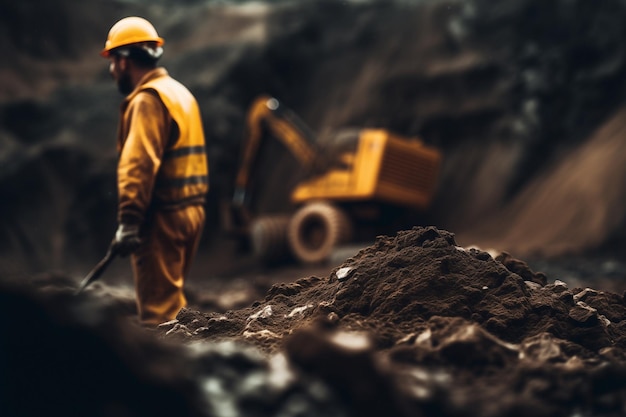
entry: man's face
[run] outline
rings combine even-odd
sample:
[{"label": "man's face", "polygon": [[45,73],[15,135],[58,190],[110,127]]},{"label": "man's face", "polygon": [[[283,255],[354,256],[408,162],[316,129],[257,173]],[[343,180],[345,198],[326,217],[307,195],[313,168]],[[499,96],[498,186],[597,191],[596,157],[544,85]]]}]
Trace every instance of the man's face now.
[{"label": "man's face", "polygon": [[128,62],[126,58],[115,55],[111,55],[110,60],[109,72],[112,77],[116,82],[119,91],[122,95],[126,96],[133,91],[133,87],[128,66]]}]

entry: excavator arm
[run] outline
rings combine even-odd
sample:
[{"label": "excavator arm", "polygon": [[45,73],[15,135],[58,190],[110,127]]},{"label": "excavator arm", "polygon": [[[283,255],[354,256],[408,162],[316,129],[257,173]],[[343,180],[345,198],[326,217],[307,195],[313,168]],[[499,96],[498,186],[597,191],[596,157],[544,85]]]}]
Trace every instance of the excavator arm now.
[{"label": "excavator arm", "polygon": [[269,138],[280,141],[297,161],[304,172],[311,169],[314,165],[318,156],[318,151],[313,134],[303,121],[294,113],[285,107],[275,98],[268,96],[259,96],[251,105],[246,118],[246,125],[239,167],[235,179],[235,186],[231,208],[231,228],[243,229],[244,234],[251,220],[247,205],[251,174],[263,142]]}]

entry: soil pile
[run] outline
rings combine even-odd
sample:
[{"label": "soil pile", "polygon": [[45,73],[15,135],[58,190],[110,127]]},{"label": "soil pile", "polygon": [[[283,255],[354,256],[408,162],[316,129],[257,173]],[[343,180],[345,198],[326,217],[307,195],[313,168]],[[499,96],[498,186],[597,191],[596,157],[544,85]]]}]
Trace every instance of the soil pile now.
[{"label": "soil pile", "polygon": [[[164,339],[210,342],[227,340],[254,346],[269,354],[285,351],[293,363],[336,388],[361,415],[378,415],[385,410],[394,410],[390,415],[428,415],[436,408],[438,415],[569,415],[578,411],[585,415],[618,415],[623,411],[626,385],[619,380],[626,375],[626,303],[622,295],[585,288],[568,288],[566,283],[558,281],[550,283],[544,274],[534,272],[523,262],[503,253],[494,258],[487,252],[459,247],[451,233],[431,227],[399,232],[395,237],[383,237],[334,270],[329,277],[310,277],[272,287],[265,298],[250,307],[221,314],[184,309],[175,321],[161,325],[157,333]],[[366,392],[376,397],[374,404],[362,399]]]},{"label": "soil pile", "polygon": [[73,294],[77,283],[68,277],[48,275],[22,284],[22,291],[16,291],[4,281],[0,285],[0,314],[7,318],[0,343],[1,358],[0,408],[12,415],[167,415],[224,417],[235,415],[268,416],[498,416],[567,416],[571,415],[622,416],[626,406],[626,306],[624,295],[587,288],[569,288],[566,282],[556,281],[505,253],[497,255],[458,246],[452,233],[433,227],[417,228],[382,237],[323,277],[313,276],[275,285],[249,307],[217,313],[187,308],[175,320],[147,330],[132,323],[136,313],[127,293],[103,292],[95,285],[78,297]]}]

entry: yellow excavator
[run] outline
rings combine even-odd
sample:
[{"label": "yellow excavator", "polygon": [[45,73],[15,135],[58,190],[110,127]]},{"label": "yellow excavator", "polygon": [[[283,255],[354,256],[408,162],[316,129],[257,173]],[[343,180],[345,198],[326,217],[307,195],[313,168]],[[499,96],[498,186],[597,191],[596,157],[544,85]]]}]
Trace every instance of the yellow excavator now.
[{"label": "yellow excavator", "polygon": [[[303,263],[317,263],[326,261],[337,246],[348,243],[368,233],[396,233],[392,226],[402,217],[402,213],[426,210],[435,194],[442,155],[436,148],[427,145],[418,138],[399,137],[384,129],[346,129],[324,138],[317,138],[299,117],[273,97],[261,96],[254,100],[247,114],[245,135],[242,143],[240,164],[236,175],[234,197],[223,214],[226,231],[246,239],[255,256],[265,262],[277,261],[291,257]],[[270,142],[279,143],[282,150],[287,149],[293,163],[286,171],[278,169],[285,159],[263,153],[264,146],[269,146]],[[272,204],[257,204],[263,199],[275,203],[273,208],[267,209]],[[272,180],[266,175],[272,170],[279,170]]]}]

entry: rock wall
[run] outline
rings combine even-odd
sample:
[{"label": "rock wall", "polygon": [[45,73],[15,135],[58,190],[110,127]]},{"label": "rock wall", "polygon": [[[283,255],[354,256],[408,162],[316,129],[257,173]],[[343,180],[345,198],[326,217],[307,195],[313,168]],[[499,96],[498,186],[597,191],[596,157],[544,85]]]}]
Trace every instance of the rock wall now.
[{"label": "rock wall", "polygon": [[[533,181],[540,181],[543,172],[585,141],[620,105],[624,79],[623,21],[626,5],[620,0],[602,2],[515,0],[496,5],[485,0],[457,1],[277,1],[272,3],[193,1],[182,2],[86,1],[77,6],[66,0],[2,5],[2,55],[15,57],[0,64],[0,193],[4,196],[1,210],[0,249],[5,258],[28,263],[35,269],[62,268],[80,259],[88,263],[100,256],[113,233],[115,208],[114,139],[119,98],[107,73],[107,63],[97,56],[110,26],[123,15],[138,14],[151,19],[167,42],[163,64],[195,93],[201,105],[209,149],[212,177],[206,245],[219,235],[219,204],[230,197],[246,108],[259,93],[273,94],[294,110],[321,135],[342,127],[384,127],[406,135],[417,135],[443,150],[445,158],[438,195],[426,219],[418,219],[461,234],[496,216]],[[597,225],[599,238],[592,243],[596,247],[623,227],[623,220]],[[581,243],[567,250],[587,249],[588,242]],[[604,202],[622,208],[624,200]],[[573,196],[579,192],[577,183],[571,183]]]}]

